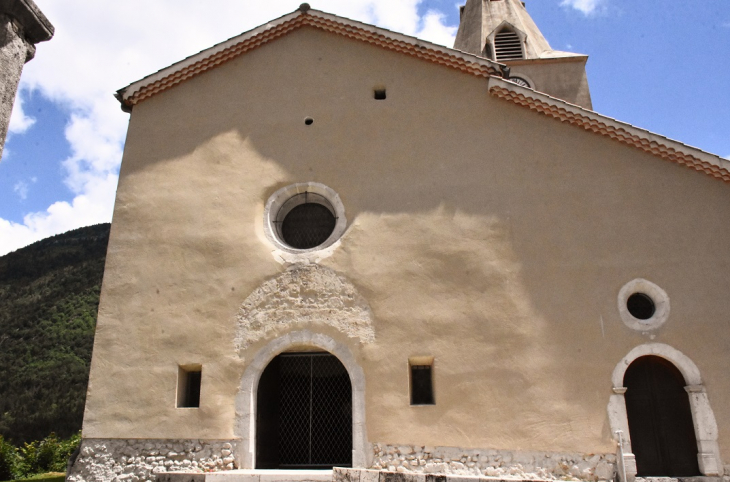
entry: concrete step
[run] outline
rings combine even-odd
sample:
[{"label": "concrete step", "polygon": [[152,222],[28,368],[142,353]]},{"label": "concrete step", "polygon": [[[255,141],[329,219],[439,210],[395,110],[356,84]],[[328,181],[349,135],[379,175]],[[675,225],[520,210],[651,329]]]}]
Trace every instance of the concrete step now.
[{"label": "concrete step", "polygon": [[205,480],[207,482],[332,482],[333,470],[234,470],[232,471],[218,472],[208,473]]},{"label": "concrete step", "polygon": [[158,475],[158,482],[332,482],[333,478],[333,470],[231,470],[227,471],[203,473],[181,472],[169,472]]}]

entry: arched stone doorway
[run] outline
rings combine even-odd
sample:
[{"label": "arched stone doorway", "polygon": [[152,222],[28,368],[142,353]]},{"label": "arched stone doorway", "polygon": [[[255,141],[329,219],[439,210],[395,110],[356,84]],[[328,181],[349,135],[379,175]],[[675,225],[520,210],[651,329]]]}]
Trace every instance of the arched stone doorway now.
[{"label": "arched stone doorway", "polygon": [[351,441],[352,467],[366,467],[370,457],[366,451],[367,441],[365,417],[365,379],[363,370],[357,363],[352,353],[346,345],[338,342],[328,336],[306,330],[287,333],[275,339],[258,351],[245,370],[236,399],[236,421],[234,432],[241,442],[236,449],[236,464],[239,468],[246,469],[256,468],[257,455],[256,451],[258,408],[258,392],[260,379],[272,360],[282,353],[300,348],[315,349],[334,355],[346,370],[351,384],[351,410],[352,422]]},{"label": "arched stone doorway", "polygon": [[630,436],[636,461],[638,476],[660,476],[683,477],[700,475],[697,456],[698,451],[688,394],[685,390],[686,382],[680,371],[669,360],[656,356],[643,356],[633,361],[624,374],[624,380],[626,407]]},{"label": "arched stone doorway", "polygon": [[352,463],[352,388],[347,370],[335,356],[326,352],[284,352],[275,357],[264,370],[260,378],[257,394],[257,405],[256,468],[265,469],[329,469],[333,467],[350,467]]},{"label": "arched stone doorway", "polygon": [[634,347],[616,366],[612,375],[613,394],[610,398],[607,408],[612,433],[617,443],[623,436],[623,446],[618,448],[618,455],[622,455],[622,462],[618,465],[625,467],[626,480],[632,480],[637,471],[627,411],[626,394],[628,390],[624,385],[625,374],[636,359],[649,356],[662,358],[678,369],[685,383],[684,390],[688,395],[696,443],[699,471],[705,476],[716,476],[722,474],[723,469],[718,442],[718,427],[699,370],[689,357],[669,345],[658,343],[648,343]]}]

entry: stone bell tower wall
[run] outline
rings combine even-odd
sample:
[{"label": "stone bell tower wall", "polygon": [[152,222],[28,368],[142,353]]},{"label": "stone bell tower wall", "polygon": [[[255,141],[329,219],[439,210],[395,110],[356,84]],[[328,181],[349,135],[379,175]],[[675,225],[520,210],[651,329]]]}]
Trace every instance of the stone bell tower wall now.
[{"label": "stone bell tower wall", "polygon": [[35,43],[50,40],[54,33],[54,27],[37,7],[32,0],[4,0],[0,5],[0,156],[4,147],[15,97],[24,64],[32,59],[35,53]]}]

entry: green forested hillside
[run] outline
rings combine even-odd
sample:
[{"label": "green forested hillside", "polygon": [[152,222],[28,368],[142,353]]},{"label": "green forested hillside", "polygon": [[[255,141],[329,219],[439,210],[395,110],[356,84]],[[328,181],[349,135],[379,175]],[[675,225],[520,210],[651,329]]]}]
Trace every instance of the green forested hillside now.
[{"label": "green forested hillside", "polygon": [[0,258],[0,435],[16,444],[42,439],[52,431],[64,438],[80,430],[98,305],[110,225],[101,224],[75,230],[40,241]]}]

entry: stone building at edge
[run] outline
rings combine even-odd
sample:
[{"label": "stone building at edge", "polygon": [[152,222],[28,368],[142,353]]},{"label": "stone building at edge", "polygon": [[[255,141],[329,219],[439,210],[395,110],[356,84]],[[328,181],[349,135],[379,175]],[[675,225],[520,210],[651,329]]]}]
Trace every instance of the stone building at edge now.
[{"label": "stone building at edge", "polygon": [[298,10],[194,55],[121,89],[116,97],[130,115],[101,297],[80,452],[68,480],[155,481],[180,471],[199,473],[198,480],[234,476],[254,482],[282,470],[349,468],[347,479],[416,481],[471,476],[541,480],[632,481],[637,477],[696,477],[719,481],[730,476],[730,350],[730,161],[592,111],[584,55],[553,50],[518,0],[467,0],[453,49],[302,6]]}]

